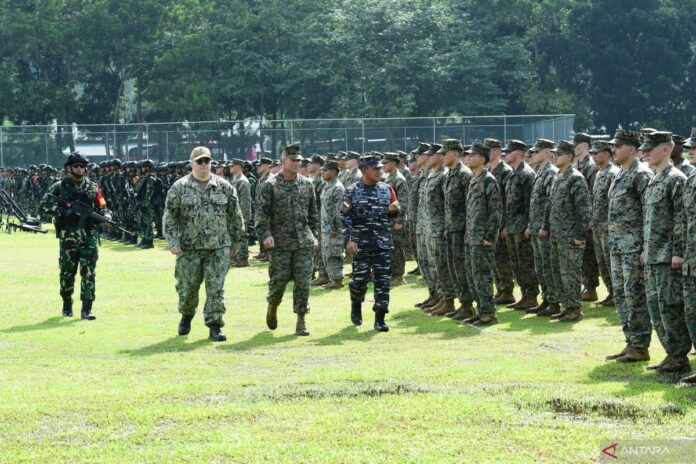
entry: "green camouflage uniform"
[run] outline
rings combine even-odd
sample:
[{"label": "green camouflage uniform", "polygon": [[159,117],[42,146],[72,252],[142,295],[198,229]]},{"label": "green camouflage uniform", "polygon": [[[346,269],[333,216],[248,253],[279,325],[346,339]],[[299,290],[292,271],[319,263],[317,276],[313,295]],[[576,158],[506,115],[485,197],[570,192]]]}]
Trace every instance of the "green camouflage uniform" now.
[{"label": "green camouflage uniform", "polygon": [[581,298],[582,266],[583,252],[585,244],[575,245],[572,240],[577,240],[585,242],[591,217],[590,197],[587,184],[581,173],[571,166],[563,173],[559,172],[555,177],[551,190],[548,203],[544,229],[548,231],[551,247],[551,262],[555,285],[558,292],[559,301],[569,313],[580,311],[582,306]]},{"label": "green camouflage uniform", "polygon": [[[400,211],[398,215],[389,218],[393,236],[393,248],[391,268],[391,277],[402,278],[405,272],[405,261],[406,227],[408,204],[408,190],[407,181],[398,169],[393,173],[387,175],[385,182],[391,186],[396,195],[400,205]],[[398,231],[393,228],[397,224],[401,224],[402,228]]]},{"label": "green camouflage uniform", "polygon": [[420,180],[422,174],[420,171],[418,174],[413,176],[409,182],[408,212],[407,219],[407,233],[408,233],[414,255],[418,264],[418,253],[416,237],[416,233],[418,213],[419,190]]},{"label": "green camouflage uniform", "polygon": [[[599,272],[598,261],[595,254],[595,247],[592,233],[588,234],[583,254],[582,270],[583,274],[583,284],[586,289],[596,289],[599,285]],[[587,182],[590,196],[592,196],[597,174],[600,170],[589,154],[582,160],[576,162],[574,167],[580,172]]]},{"label": "green camouflage uniform", "polygon": [[422,276],[426,283],[430,292],[434,294],[437,290],[437,283],[433,278],[431,266],[428,257],[428,244],[430,233],[430,222],[429,211],[426,204],[427,198],[426,192],[427,180],[431,170],[427,169],[422,171],[415,187],[418,191],[416,212],[418,216],[416,224],[416,239],[418,266]]},{"label": "green camouflage uniform", "polygon": [[608,192],[612,182],[619,172],[619,168],[613,164],[609,163],[607,167],[597,173],[592,191],[592,233],[596,259],[599,270],[609,295],[613,295],[613,288],[611,279],[609,239],[608,232],[608,215],[609,205]]},{"label": "green camouflage uniform", "polygon": [[696,346],[696,171],[687,180],[685,184],[683,197],[684,199],[685,244],[683,272],[684,280],[684,294],[685,316],[692,343]]},{"label": "green camouflage uniform", "polygon": [[[495,247],[495,256],[494,277],[497,290],[501,293],[512,292],[514,287],[512,266],[506,241],[498,238]],[[502,219],[504,224],[506,214],[505,207],[506,203],[505,196],[506,187],[509,179],[512,173],[512,168],[504,162],[502,160],[495,168],[490,171],[496,180],[499,188],[503,211],[502,212]]]},{"label": "green camouflage uniform", "polygon": [[462,305],[469,305],[473,303],[473,296],[468,284],[466,269],[466,252],[465,241],[467,197],[470,183],[473,178],[473,172],[460,161],[455,168],[449,169],[445,177],[444,193],[445,197],[445,228],[447,232],[446,242],[447,261],[450,278],[456,291],[457,297]]},{"label": "green camouflage uniform", "polygon": [[343,247],[343,240],[340,208],[344,193],[344,187],[336,178],[330,182],[325,182],[321,191],[320,201],[321,207],[320,219],[321,223],[321,237],[320,241],[321,251],[321,257],[324,262],[324,268],[327,275],[333,280],[337,280],[343,278],[343,261],[342,257]]},{"label": "green camouflage uniform", "polygon": [[[485,169],[477,176],[472,177],[467,194],[465,240],[467,276],[469,288],[477,303],[479,315],[495,315],[495,306],[493,302],[493,274],[495,246],[499,233],[502,220],[502,204],[498,184],[492,174]],[[492,246],[483,246],[483,240],[490,242]]]},{"label": "green camouflage uniform", "polygon": [[245,232],[243,218],[235,189],[225,179],[213,174],[205,186],[200,185],[190,173],[176,181],[167,193],[163,223],[165,237],[169,247],[181,247],[181,253],[177,256],[175,269],[176,287],[179,298],[178,310],[183,315],[194,316],[198,304],[200,284],[205,280],[206,298],[204,309],[204,319],[207,326],[215,325],[224,326],[223,316],[226,311],[224,303],[224,283],[229,267],[230,248],[241,240]]},{"label": "green camouflage uniform", "polygon": [[134,187],[135,194],[137,199],[137,204],[139,211],[139,217],[140,223],[138,229],[144,241],[154,240],[153,225],[155,218],[155,205],[153,199],[157,180],[152,173],[148,173],[139,177]]},{"label": "green camouflage uniform", "polygon": [[536,172],[532,188],[529,211],[529,222],[527,228],[530,232],[534,256],[534,268],[537,279],[541,283],[542,296],[543,300],[551,304],[558,303],[558,291],[556,287],[551,265],[551,248],[549,240],[543,240],[538,237],[538,233],[544,226],[544,219],[552,184],[558,172],[557,168],[549,162]]},{"label": "green camouflage uniform", "polygon": [[[245,175],[241,173],[238,175],[233,177],[231,184],[236,190],[240,208],[244,221],[245,227],[252,227],[252,207],[251,186],[249,181]],[[238,250],[237,259],[241,260],[245,260],[249,258],[248,243],[248,239],[245,234],[236,245],[236,249]]]},{"label": "green camouflage uniform", "polygon": [[[323,255],[324,248],[322,245],[323,235],[321,232],[317,238],[319,243],[314,252],[314,267],[313,271],[318,273],[319,276],[326,276],[328,273]],[[323,212],[321,196],[325,185],[321,172],[316,177],[311,178],[315,193],[319,218],[319,223],[322,224],[322,210]],[[339,251],[339,258],[341,254]],[[341,277],[342,275],[342,269],[341,271]]]},{"label": "green camouflage uniform", "polygon": [[670,163],[661,173],[657,173],[650,181],[645,193],[644,236],[645,288],[648,308],[653,326],[661,343],[667,354],[673,357],[685,357],[693,345],[686,325],[683,296],[683,279],[682,270],[671,268],[672,256],[683,257],[685,241],[683,192],[686,176]]},{"label": "green camouflage uniform", "polygon": [[643,267],[640,262],[640,254],[643,249],[643,214],[645,206],[645,191],[650,180],[653,176],[652,172],[646,164],[637,160],[626,170],[620,169],[610,187],[608,193],[608,229],[610,256],[610,270],[616,308],[620,318],[626,343],[634,348],[649,349],[652,327],[646,301]]},{"label": "green camouflage uniform", "polygon": [[275,242],[275,248],[268,250],[270,258],[268,303],[276,306],[281,303],[286,286],[290,280],[294,280],[293,301],[294,313],[305,314],[309,312],[308,299],[313,263],[314,248],[317,244],[318,226],[318,215],[314,190],[311,180],[299,175],[292,181],[286,181],[280,172],[265,182],[260,193],[259,206],[256,217],[256,230],[262,241],[272,235]]},{"label": "green camouflage uniform", "polygon": [[446,300],[456,297],[455,290],[449,272],[446,253],[447,245],[444,235],[445,229],[445,205],[444,188],[446,169],[442,165],[438,171],[430,171],[425,184],[425,190],[424,203],[428,213],[427,257],[432,280],[440,297]]}]

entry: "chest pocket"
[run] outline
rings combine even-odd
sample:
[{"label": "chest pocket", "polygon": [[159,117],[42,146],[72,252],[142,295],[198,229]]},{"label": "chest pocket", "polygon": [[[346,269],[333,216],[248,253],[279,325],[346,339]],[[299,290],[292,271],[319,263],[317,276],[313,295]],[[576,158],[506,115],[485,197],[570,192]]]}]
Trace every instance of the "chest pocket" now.
[{"label": "chest pocket", "polygon": [[199,200],[198,195],[191,195],[189,194],[182,198],[181,203],[183,208],[187,210],[190,210],[196,208],[199,204]]},{"label": "chest pocket", "polygon": [[221,193],[219,194],[215,194],[211,195],[210,200],[210,204],[211,202],[212,206],[219,210],[222,210],[226,208],[226,204],[228,203],[228,199],[226,195],[225,195]]},{"label": "chest pocket", "polygon": [[651,188],[647,197],[647,204],[657,204],[663,201],[667,194],[666,189],[663,185]]}]

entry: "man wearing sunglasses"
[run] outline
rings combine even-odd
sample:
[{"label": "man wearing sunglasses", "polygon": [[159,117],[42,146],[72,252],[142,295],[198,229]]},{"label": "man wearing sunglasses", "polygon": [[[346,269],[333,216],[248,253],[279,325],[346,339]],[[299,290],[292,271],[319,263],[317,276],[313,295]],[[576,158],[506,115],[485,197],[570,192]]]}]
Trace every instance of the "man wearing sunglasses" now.
[{"label": "man wearing sunglasses", "polygon": [[181,317],[178,331],[179,335],[187,335],[191,329],[191,323],[198,305],[200,284],[205,280],[206,298],[204,309],[204,321],[209,330],[209,338],[215,342],[226,341],[226,336],[220,331],[224,325],[223,316],[226,310],[224,304],[224,281],[229,268],[230,259],[236,256],[236,245],[244,236],[244,223],[236,190],[224,179],[211,173],[211,151],[205,147],[195,147],[190,156],[192,172],[175,182],[167,194],[163,221],[164,233],[171,253],[176,255],[176,288],[179,298],[178,306]]}]

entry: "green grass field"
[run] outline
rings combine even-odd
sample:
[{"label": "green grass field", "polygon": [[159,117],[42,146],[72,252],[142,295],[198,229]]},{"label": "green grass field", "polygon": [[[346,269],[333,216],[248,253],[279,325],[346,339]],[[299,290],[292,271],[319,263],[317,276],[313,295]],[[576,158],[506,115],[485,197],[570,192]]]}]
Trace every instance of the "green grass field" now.
[{"label": "green grass field", "polygon": [[[199,313],[190,336],[177,337],[178,312],[173,273],[174,259],[160,241],[156,249],[144,251],[107,242],[103,245],[97,271],[96,322],[60,318],[61,301],[58,293],[57,240],[50,235],[0,234],[0,463],[291,462],[507,462],[596,462],[601,448],[621,439],[673,439],[693,437],[696,423],[696,390],[675,385],[676,378],[646,371],[645,364],[623,365],[604,362],[604,355],[620,350],[623,340],[614,309],[586,305],[584,321],[573,325],[547,321],[506,309],[499,311],[500,324],[483,330],[428,316],[412,307],[425,296],[426,288],[415,282],[393,290],[388,334],[375,334],[370,313],[360,328],[350,325],[348,291],[312,290],[308,320],[311,337],[295,338],[289,290],[279,312],[279,328],[273,333],[265,328],[266,265],[230,270],[226,286],[226,343],[212,344]],[[659,361],[665,354],[654,336],[651,355]]]}]

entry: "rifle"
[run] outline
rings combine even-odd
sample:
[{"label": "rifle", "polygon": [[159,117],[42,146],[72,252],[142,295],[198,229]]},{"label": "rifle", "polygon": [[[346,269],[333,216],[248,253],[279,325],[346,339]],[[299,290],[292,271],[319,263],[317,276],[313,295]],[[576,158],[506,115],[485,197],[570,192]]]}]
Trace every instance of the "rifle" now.
[{"label": "rifle", "polygon": [[[2,188],[0,188],[0,205],[7,216],[7,232],[10,233],[11,227],[12,229],[46,234],[48,230],[41,227],[40,220],[27,217],[21,208],[9,194]],[[14,216],[20,221],[19,225],[10,221],[10,216]]]},{"label": "rifle", "polygon": [[67,209],[64,216],[78,215],[79,219],[78,228],[84,229],[88,220],[97,224],[105,224],[118,229],[129,235],[133,236],[137,234],[129,231],[107,216],[102,215],[95,211],[94,207],[78,200],[77,201],[69,202],[49,192],[48,195],[58,202],[59,205]]}]

